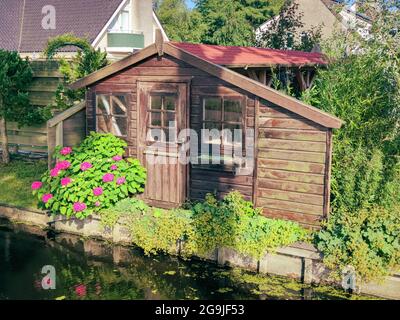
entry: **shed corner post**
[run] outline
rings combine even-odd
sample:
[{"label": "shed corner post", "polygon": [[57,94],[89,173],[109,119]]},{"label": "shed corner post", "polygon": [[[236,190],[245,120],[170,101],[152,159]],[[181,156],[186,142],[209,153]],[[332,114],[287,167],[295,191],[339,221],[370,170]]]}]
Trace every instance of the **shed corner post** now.
[{"label": "shed corner post", "polygon": [[330,202],[331,180],[331,173],[332,163],[333,141],[333,129],[329,128],[327,132],[326,139],[326,155],[325,166],[324,189],[324,212],[323,218],[326,218],[325,219],[329,218],[330,208]]},{"label": "shed corner post", "polygon": [[258,203],[258,153],[259,131],[259,117],[260,101],[258,97],[255,97],[255,108],[254,137],[254,162],[253,183],[253,201],[254,207],[257,207]]},{"label": "shed corner post", "polygon": [[48,155],[48,167],[50,170],[53,165],[53,155],[55,150],[56,144],[56,131],[55,127],[50,126],[49,121],[47,124],[47,135]]}]

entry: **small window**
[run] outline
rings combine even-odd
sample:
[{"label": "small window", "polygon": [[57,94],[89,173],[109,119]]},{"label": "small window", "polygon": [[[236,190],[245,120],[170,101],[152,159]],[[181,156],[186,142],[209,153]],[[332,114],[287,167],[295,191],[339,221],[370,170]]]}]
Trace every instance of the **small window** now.
[{"label": "small window", "polygon": [[148,129],[151,129],[150,141],[174,142],[176,138],[176,107],[177,99],[176,95],[172,94],[162,93],[152,93],[150,96],[150,107],[148,111],[149,115]]},{"label": "small window", "polygon": [[[219,162],[230,163],[234,163],[235,156],[238,155],[238,150],[242,144],[243,138],[243,114],[242,99],[235,97],[208,97],[203,99],[203,114],[202,129],[208,129],[209,132],[203,131],[202,138],[202,147],[199,151],[201,159],[208,159],[214,163]],[[220,154],[215,156],[215,150],[219,150]],[[240,148],[240,157],[242,152]]]},{"label": "small window", "polygon": [[96,128],[97,132],[104,133],[111,133],[119,137],[127,137],[128,128],[127,113],[127,105],[128,107],[127,99],[125,95],[112,95],[100,94],[96,96]]}]

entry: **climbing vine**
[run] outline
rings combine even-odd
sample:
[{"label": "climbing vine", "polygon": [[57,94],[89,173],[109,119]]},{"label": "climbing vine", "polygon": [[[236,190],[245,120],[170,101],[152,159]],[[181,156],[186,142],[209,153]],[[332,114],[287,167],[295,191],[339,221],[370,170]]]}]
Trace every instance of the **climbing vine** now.
[{"label": "climbing vine", "polygon": [[44,54],[47,59],[53,59],[61,49],[69,46],[73,46],[79,49],[73,59],[59,58],[60,67],[60,71],[64,77],[65,83],[60,83],[56,91],[54,104],[48,108],[64,110],[72,106],[75,102],[83,99],[85,94],[85,90],[70,90],[67,85],[104,67],[108,64],[107,53],[100,50],[101,49],[95,50],[87,39],[77,37],[72,34],[65,34],[53,38],[49,40],[46,49],[44,50]]}]

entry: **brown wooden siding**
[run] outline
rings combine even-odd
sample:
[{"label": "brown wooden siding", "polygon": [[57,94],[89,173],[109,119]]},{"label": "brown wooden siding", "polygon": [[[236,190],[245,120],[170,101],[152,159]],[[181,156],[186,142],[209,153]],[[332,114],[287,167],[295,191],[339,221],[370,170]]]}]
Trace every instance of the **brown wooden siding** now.
[{"label": "brown wooden siding", "polygon": [[82,141],[83,141],[86,135],[86,119],[85,110],[81,110],[81,111],[75,114],[69,118],[64,121],[63,126],[63,146],[74,146],[78,145]]},{"label": "brown wooden siding", "polygon": [[244,176],[239,176],[227,171],[217,171],[210,167],[200,166],[189,166],[188,197],[193,200],[202,200],[207,193],[215,193],[219,196],[223,196],[232,190],[238,190],[248,199],[253,200],[258,207],[262,207],[265,216],[294,220],[311,227],[316,227],[329,210],[329,185],[331,131],[313,122],[266,101],[260,101],[253,95],[172,57],[165,55],[162,59],[155,57],[146,60],[99,82],[90,87],[87,96],[87,131],[95,130],[95,93],[106,93],[117,92],[129,94],[129,121],[128,154],[137,158],[137,134],[138,130],[137,81],[154,81],[177,82],[183,79],[190,80],[188,127],[200,131],[202,119],[202,97],[213,95],[243,97],[245,117],[244,121],[246,128],[255,128],[255,170]]},{"label": "brown wooden siding", "polygon": [[328,130],[308,120],[286,111],[278,106],[273,105],[265,101],[261,101],[259,109],[257,163],[258,170],[257,175],[256,205],[263,208],[264,215],[271,217],[294,220],[311,227],[317,226],[326,214],[325,200],[327,191],[326,187],[327,161],[328,148],[327,144]]},{"label": "brown wooden siding", "polygon": [[[202,200],[207,193],[215,193],[219,199],[235,189],[239,191],[249,200],[253,201],[253,172],[246,176],[240,176],[228,171],[217,171],[210,167],[198,165],[199,166],[192,166],[190,174],[190,199],[195,200]],[[203,97],[211,96],[240,97],[244,104],[244,112],[245,118],[244,120],[245,128],[254,128],[255,106],[254,97],[246,95],[244,91],[227,84],[217,78],[209,77],[200,81],[192,81],[191,100],[191,108],[190,127],[198,132],[199,138],[202,124],[202,101]]]},{"label": "brown wooden siding", "polygon": [[[137,101],[137,81],[145,79],[149,81],[159,81],[163,79],[171,82],[190,77],[191,81],[190,96],[190,122],[189,127],[198,130],[200,126],[202,113],[201,106],[202,97],[209,95],[225,95],[242,96],[246,102],[245,112],[247,126],[254,127],[254,97],[248,99],[245,92],[223,81],[172,57],[165,56],[161,59],[150,58],[141,63],[93,85],[87,95],[88,106],[87,111],[88,131],[95,131],[95,93],[101,93],[122,92],[131,93],[129,106],[130,110],[130,124],[128,141],[129,147],[129,155],[137,157]],[[189,198],[195,200],[204,199],[205,194],[216,192],[218,196],[222,196],[233,190],[240,190],[248,199],[252,199],[253,181],[253,176],[236,176],[230,172],[218,172],[205,167],[197,167],[189,169],[189,184],[188,188]]]}]

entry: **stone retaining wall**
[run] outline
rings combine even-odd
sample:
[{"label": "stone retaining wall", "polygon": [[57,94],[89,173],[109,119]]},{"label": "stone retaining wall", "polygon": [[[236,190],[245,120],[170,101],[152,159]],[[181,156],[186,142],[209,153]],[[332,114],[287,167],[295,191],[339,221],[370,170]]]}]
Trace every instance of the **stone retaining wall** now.
[{"label": "stone retaining wall", "polygon": [[[285,276],[299,280],[308,283],[334,283],[329,277],[329,270],[322,264],[322,255],[311,244],[299,243],[288,247],[280,248],[274,253],[266,253],[263,258],[259,261],[243,255],[230,248],[220,248],[209,254],[198,258],[204,259],[215,262],[223,266],[234,266],[263,273]],[[55,230],[55,231],[78,235],[90,238],[100,239],[124,245],[131,245],[130,234],[129,230],[122,219],[118,222],[112,230],[107,230],[101,225],[99,217],[94,216],[85,220],[66,220],[64,216],[59,216],[55,218],[48,216],[44,212],[24,210],[16,208],[0,206],[0,217],[6,218],[12,221],[36,225],[43,228],[50,228]],[[361,287],[359,292],[391,299],[400,299],[400,273],[387,277],[383,284],[370,283]]]}]

